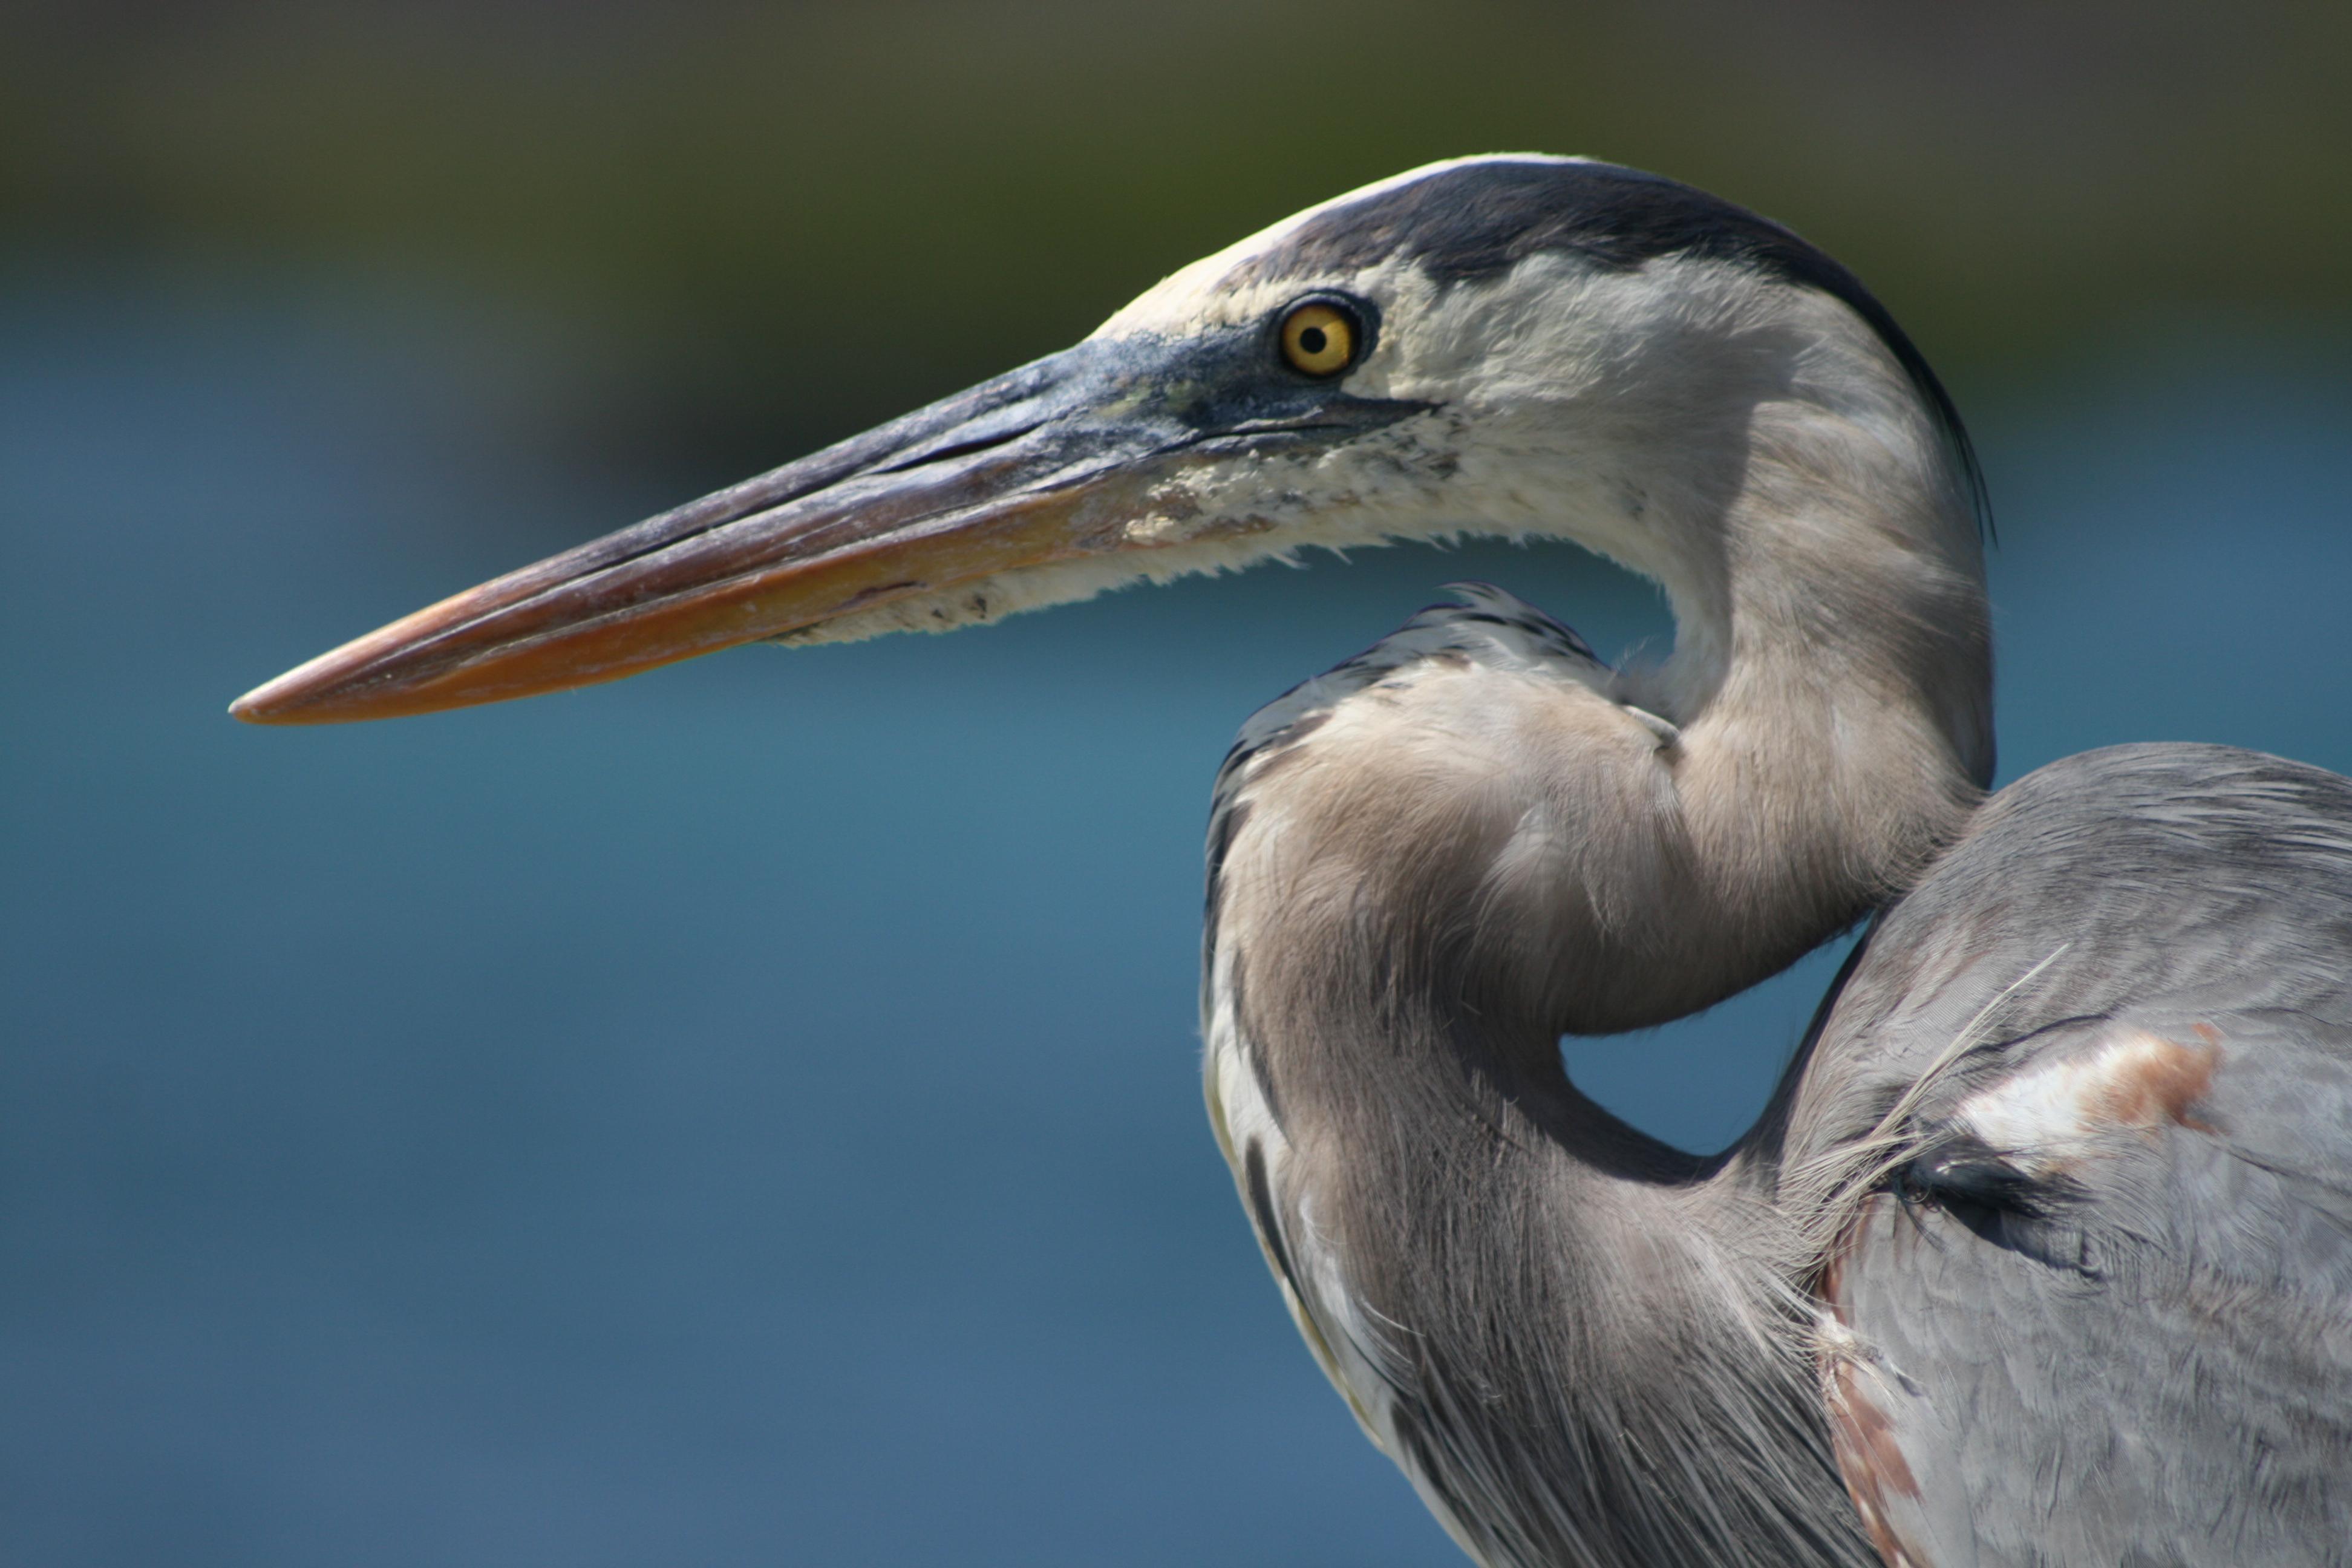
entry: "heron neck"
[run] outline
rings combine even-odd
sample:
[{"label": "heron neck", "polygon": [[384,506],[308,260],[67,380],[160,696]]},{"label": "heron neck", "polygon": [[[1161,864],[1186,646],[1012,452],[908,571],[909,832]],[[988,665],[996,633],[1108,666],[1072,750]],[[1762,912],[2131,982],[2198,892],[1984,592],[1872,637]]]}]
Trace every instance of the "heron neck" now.
[{"label": "heron neck", "polygon": [[1496,1027],[1460,1004],[1453,976],[1362,951],[1368,963],[1292,987],[1273,971],[1248,981],[1239,1030],[1281,1130],[1273,1157],[1244,1131],[1234,1157],[1275,1259],[1364,1422],[1468,1552],[1491,1568],[1663,1563],[1865,1563],[1822,1429],[1817,1390],[1766,1241],[1773,1233],[1746,1167],[1695,1161],[1628,1127],[1573,1089],[1541,1034]]},{"label": "heron neck", "polygon": [[1648,536],[1653,558],[1633,563],[1665,584],[1676,620],[1676,650],[1661,666],[1625,671],[1621,694],[1676,721],[1682,737],[1666,760],[1696,885],[1676,911],[1685,986],[1676,1014],[1694,1011],[1776,971],[1870,909],[1900,895],[1964,827],[1993,774],[1990,638],[1979,542],[1961,495],[1940,468],[1917,470],[1889,461],[1868,433],[1821,408],[1782,409],[1751,431],[1741,486],[1718,514]]}]

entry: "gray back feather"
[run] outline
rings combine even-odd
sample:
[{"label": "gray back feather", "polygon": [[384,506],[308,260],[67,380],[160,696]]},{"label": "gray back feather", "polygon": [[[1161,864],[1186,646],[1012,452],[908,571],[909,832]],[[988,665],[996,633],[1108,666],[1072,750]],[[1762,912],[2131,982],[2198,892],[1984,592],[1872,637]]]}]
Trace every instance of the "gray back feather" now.
[{"label": "gray back feather", "polygon": [[[1874,1531],[1923,1563],[2300,1564],[2352,1563],[2352,781],[2298,764],[2222,748],[2142,745],[2067,758],[1997,795],[1970,835],[1878,929],[1822,1035],[1790,1119],[1790,1205],[1833,1235],[1822,1287],[1832,1310],[1825,1363],[1844,1463]],[[1856,1149],[1875,1180],[1834,1193],[1819,1173],[1853,1170]]]}]

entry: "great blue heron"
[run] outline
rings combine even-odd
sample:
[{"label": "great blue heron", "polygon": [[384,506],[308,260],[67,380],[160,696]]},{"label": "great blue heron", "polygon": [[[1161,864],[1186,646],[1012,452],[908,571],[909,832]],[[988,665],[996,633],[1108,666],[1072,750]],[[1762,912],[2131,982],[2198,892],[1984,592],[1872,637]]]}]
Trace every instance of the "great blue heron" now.
[{"label": "great blue heron", "polygon": [[[2311,1563],[2352,1560],[2352,783],[2290,762],[2206,746],[2123,747],[2049,766],[1992,797],[1989,647],[1975,466],[1952,404],[1913,345],[1849,272],[1783,228],[1675,182],[1588,161],[1512,155],[1433,165],[1311,209],[1167,279],[1073,348],[768,474],[448,600],[310,663],[240,700],[241,717],[293,723],[410,713],[575,685],[760,637],[805,642],[980,622],[1137,578],[1234,566],[1296,549],[1476,531],[1571,538],[1663,584],[1678,626],[1670,658],[1612,669],[1568,629],[1497,590],[1473,588],[1251,719],[1219,776],[1212,820],[1202,1003],[1211,1119],[1299,1330],[1362,1424],[1469,1553],[1486,1564]],[[1614,1120],[1567,1080],[1559,1037],[1649,1025],[1712,1004],[1876,911],[1760,1123],[1716,1158],[1687,1156]]]}]

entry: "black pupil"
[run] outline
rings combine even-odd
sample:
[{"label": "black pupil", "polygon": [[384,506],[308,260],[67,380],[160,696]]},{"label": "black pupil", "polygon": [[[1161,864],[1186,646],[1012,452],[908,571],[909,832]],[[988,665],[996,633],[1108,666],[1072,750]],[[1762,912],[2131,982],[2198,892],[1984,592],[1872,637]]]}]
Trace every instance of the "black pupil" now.
[{"label": "black pupil", "polygon": [[1310,356],[1321,354],[1326,349],[1328,341],[1326,331],[1320,327],[1309,326],[1302,329],[1298,339],[1299,346],[1305,353]]}]

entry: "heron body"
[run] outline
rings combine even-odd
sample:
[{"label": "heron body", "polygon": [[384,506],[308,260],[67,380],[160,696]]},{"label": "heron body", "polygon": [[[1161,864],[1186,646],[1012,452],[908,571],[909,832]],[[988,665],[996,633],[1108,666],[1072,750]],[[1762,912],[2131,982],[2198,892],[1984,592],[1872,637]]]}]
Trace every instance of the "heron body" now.
[{"label": "heron body", "polygon": [[[1233,567],[1298,549],[1482,532],[1572,539],[1656,580],[1677,619],[1671,657],[1622,669],[1501,590],[1473,587],[1251,719],[1219,774],[1211,823],[1202,1007],[1211,1120],[1296,1321],[1359,1419],[1469,1553],[1485,1564],[2352,1563],[2352,782],[2219,747],[2127,747],[2059,763],[1994,795],[1980,489],[1959,417],[1918,352],[1851,274],[1785,229],[1672,181],[1580,160],[1501,156],[1431,166],[1314,208],[1171,277],[1077,346],[752,480],[450,599],[279,678],[237,705],[265,722],[377,718],[583,684],[754,638],[804,641],[966,625],[1142,578]],[[1708,1006],[1865,917],[1874,922],[1759,1124],[1727,1152],[1702,1160],[1628,1128],[1577,1092],[1560,1067],[1560,1035],[1622,1032]]]},{"label": "heron body", "polygon": [[1578,906],[1590,811],[1622,825],[1652,805],[1639,796],[1565,801],[1549,746],[1671,756],[1677,737],[1594,693],[1595,660],[1538,612],[1491,590],[1471,592],[1260,717],[1225,763],[1213,819],[1206,1021],[1212,1116],[1300,1329],[1362,1423],[1472,1555],[1486,1563],[2337,1562],[2352,1542],[2345,1460],[2352,1452],[2352,782],[2221,747],[2126,747],[2067,760],[2004,790],[1868,937],[1765,1119],[1727,1153],[1702,1162],[1657,1144],[1580,1096],[1559,1067],[1561,910]]}]

